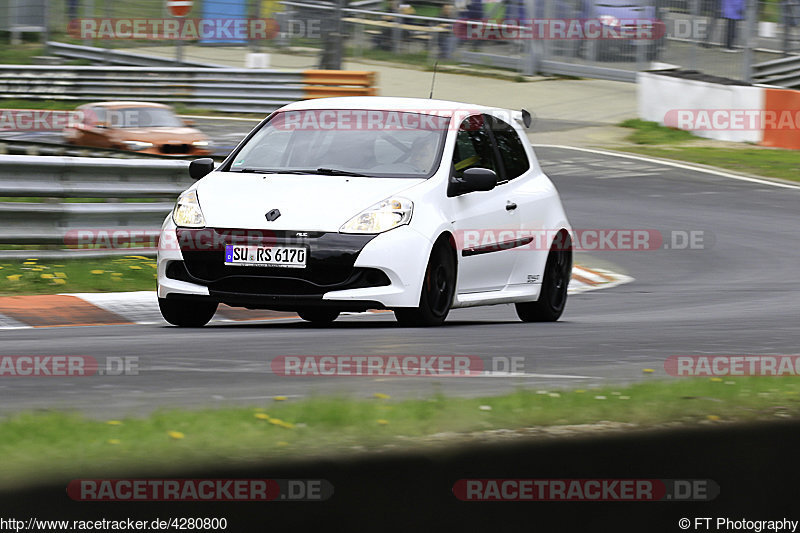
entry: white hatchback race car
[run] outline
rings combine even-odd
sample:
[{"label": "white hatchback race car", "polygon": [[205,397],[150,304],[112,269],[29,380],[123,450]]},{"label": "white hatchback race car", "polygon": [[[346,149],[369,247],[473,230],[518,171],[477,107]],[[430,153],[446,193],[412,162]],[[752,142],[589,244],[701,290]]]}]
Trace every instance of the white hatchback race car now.
[{"label": "white hatchback race car", "polygon": [[292,103],[271,114],[250,133],[216,170],[211,159],[194,160],[189,172],[198,182],[182,194],[164,223],[158,251],[158,298],[163,317],[173,325],[193,327],[205,325],[213,316],[219,303],[241,307],[297,312],[301,318],[320,325],[334,321],[341,312],[390,308],[402,325],[441,325],[452,308],[513,303],[522,321],[555,321],[562,315],[572,268],[571,230],[556,189],[540,168],[520,122],[530,123],[529,113],[439,100],[375,97],[326,98]]}]

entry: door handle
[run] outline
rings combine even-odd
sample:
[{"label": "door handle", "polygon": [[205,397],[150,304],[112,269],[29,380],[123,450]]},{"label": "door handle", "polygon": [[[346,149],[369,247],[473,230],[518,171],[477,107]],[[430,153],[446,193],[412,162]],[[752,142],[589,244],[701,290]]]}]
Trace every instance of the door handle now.
[{"label": "door handle", "polygon": [[517,204],[510,201],[508,201],[505,208],[508,211],[512,211],[516,209],[517,208]]}]

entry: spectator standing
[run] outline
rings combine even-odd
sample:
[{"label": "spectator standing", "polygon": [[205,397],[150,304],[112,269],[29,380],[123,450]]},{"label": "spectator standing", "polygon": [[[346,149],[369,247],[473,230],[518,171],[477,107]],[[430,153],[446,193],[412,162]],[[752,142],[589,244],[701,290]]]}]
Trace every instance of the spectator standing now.
[{"label": "spectator standing", "polygon": [[726,35],[724,52],[735,52],[734,45],[736,38],[736,33],[737,23],[744,18],[745,4],[745,0],[722,0],[722,16],[726,21]]}]

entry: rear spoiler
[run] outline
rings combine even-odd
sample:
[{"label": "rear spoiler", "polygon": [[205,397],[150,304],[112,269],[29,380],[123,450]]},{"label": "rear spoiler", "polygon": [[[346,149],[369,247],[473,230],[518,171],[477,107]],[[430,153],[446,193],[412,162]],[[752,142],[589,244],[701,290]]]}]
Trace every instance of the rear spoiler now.
[{"label": "rear spoiler", "polygon": [[531,127],[532,121],[532,115],[527,110],[523,109],[522,110],[513,112],[513,118],[522,124],[527,128]]}]

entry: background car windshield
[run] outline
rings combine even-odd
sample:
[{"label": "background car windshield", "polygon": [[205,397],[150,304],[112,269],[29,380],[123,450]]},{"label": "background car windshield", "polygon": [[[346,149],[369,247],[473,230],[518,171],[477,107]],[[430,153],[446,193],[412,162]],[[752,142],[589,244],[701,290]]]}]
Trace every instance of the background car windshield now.
[{"label": "background car windshield", "polygon": [[171,110],[160,108],[138,107],[125,108],[113,109],[107,114],[112,127],[117,128],[141,128],[164,127],[183,127],[184,125],[181,120],[177,118]]},{"label": "background car windshield", "polygon": [[450,117],[407,112],[366,110],[304,110],[282,112],[271,119],[261,130],[257,132],[237,155],[231,166],[230,171],[245,170],[295,171],[302,170],[333,169],[378,177],[399,177],[426,178],[431,176],[438,166]]}]

